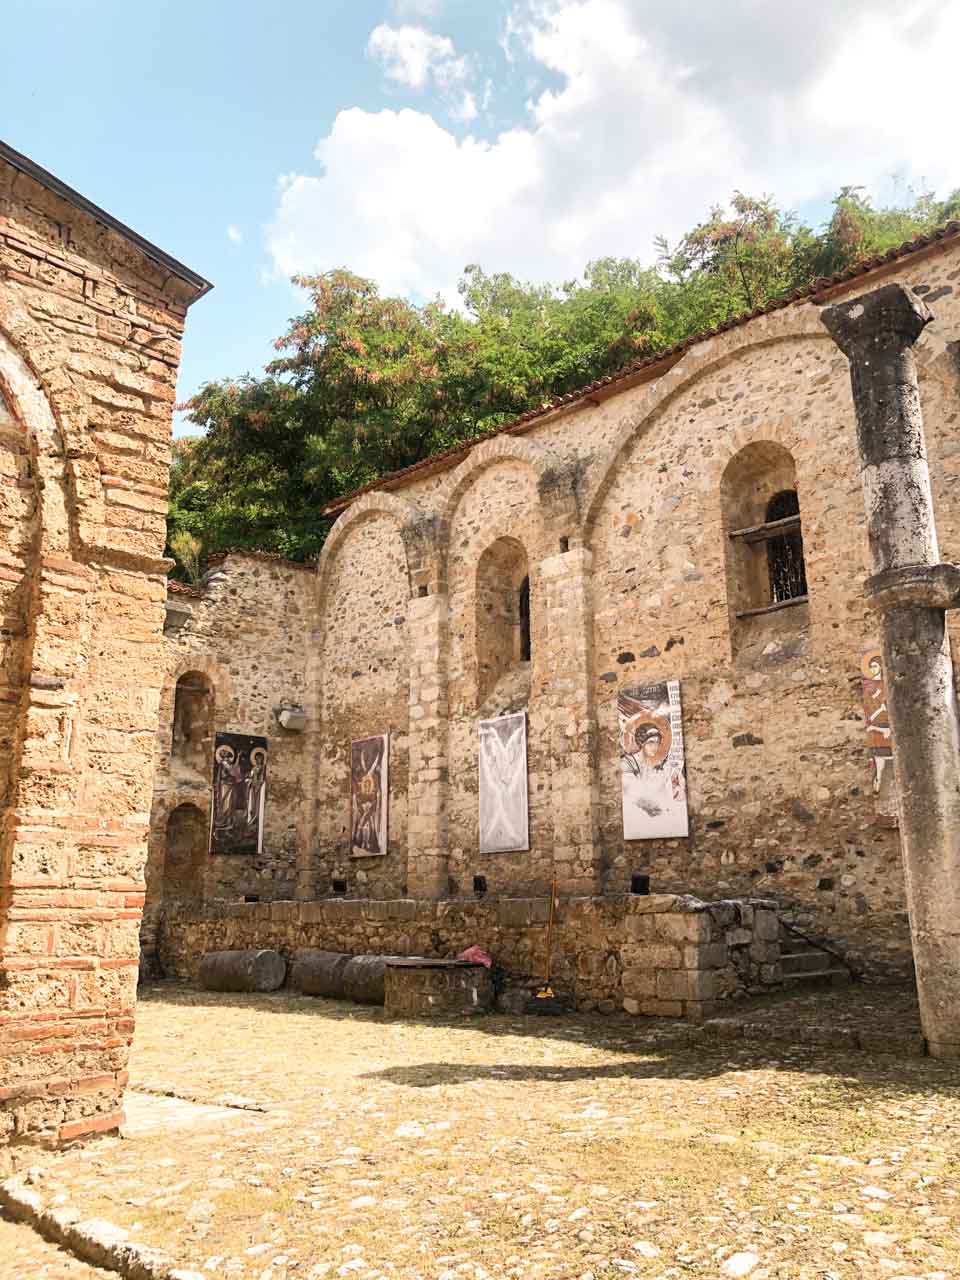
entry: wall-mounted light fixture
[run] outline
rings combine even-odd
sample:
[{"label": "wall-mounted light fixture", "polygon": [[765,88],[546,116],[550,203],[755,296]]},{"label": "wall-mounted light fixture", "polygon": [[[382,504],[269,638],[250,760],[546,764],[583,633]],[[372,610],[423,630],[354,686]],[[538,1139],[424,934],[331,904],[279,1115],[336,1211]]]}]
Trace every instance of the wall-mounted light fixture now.
[{"label": "wall-mounted light fixture", "polygon": [[285,703],[275,709],[274,713],[281,728],[290,733],[302,733],[306,724],[306,712],[301,705]]}]

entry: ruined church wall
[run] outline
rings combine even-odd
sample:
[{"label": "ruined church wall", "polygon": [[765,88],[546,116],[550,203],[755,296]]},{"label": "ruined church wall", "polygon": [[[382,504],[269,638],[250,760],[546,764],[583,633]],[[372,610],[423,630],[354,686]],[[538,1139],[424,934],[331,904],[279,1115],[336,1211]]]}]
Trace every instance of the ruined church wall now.
[{"label": "ruined church wall", "polygon": [[[317,757],[317,838],[303,890],[305,897],[330,893],[333,879],[345,879],[350,896],[395,897],[406,893],[410,663],[408,614],[410,585],[406,553],[396,521],[385,513],[360,524],[348,532],[321,584],[319,663],[317,675],[320,704],[320,721]],[[390,735],[388,773],[388,851],[383,856],[355,857],[351,856],[351,742],[386,733]]]},{"label": "ruined church wall", "polygon": [[[164,640],[165,673],[156,746],[157,762],[147,873],[147,894],[142,933],[146,953],[152,952],[154,931],[161,912],[182,910],[178,879],[171,874],[170,856],[192,864],[189,898],[199,900],[242,900],[249,895],[263,901],[296,897],[305,851],[310,848],[313,817],[312,775],[317,732],[316,695],[309,679],[311,650],[317,639],[316,577],[312,566],[295,565],[272,557],[240,552],[228,554],[212,565],[201,589],[194,593],[170,590],[172,608],[188,615],[182,625],[174,612]],[[268,781],[261,851],[247,854],[211,854],[209,848],[215,735],[218,731],[262,736],[268,739]],[[177,681],[197,681],[197,676],[209,688],[201,750],[178,753],[173,745]],[[306,713],[306,730],[294,733],[282,728],[275,713],[283,706],[300,706]],[[175,829],[180,825],[189,836],[189,848],[177,854]],[[172,819],[181,806],[189,806],[194,820]]]},{"label": "ruined church wall", "polygon": [[118,1126],[133,1021],[147,831],[162,663],[165,515],[171,417],[186,307],[196,291],[114,232],[6,164],[0,164],[0,391],[7,407],[0,429],[3,606],[8,620],[2,724],[6,777],[0,867],[0,1141],[64,1140]]}]

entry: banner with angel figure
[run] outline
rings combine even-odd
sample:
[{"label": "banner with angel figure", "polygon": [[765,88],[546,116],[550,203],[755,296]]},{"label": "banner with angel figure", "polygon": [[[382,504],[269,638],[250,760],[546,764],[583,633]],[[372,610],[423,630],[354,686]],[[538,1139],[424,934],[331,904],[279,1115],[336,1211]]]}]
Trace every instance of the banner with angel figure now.
[{"label": "banner with angel figure", "polygon": [[479,722],[479,802],[480,852],[485,853],[529,850],[529,838],[526,715],[521,712]]},{"label": "banner with angel figure", "polygon": [[227,732],[217,732],[215,736],[213,792],[211,819],[210,852],[214,854],[252,854],[262,852],[264,814],[267,772],[267,737]]},{"label": "banner with angel figure", "polygon": [[388,780],[389,734],[382,734],[351,742],[351,855],[358,858],[385,855],[388,850]]},{"label": "banner with angel figure", "polygon": [[618,699],[623,825],[625,839],[686,837],[689,833],[679,681],[674,680],[643,687],[621,689]]}]

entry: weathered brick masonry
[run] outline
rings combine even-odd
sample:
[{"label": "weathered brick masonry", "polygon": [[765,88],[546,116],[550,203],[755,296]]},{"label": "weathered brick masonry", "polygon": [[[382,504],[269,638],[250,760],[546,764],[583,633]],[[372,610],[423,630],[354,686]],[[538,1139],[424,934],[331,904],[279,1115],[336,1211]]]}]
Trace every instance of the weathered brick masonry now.
[{"label": "weathered brick masonry", "polygon": [[[776,899],[788,918],[836,943],[868,975],[909,972],[910,954],[898,836],[878,819],[861,703],[861,650],[878,636],[862,598],[866,551],[848,369],[819,319],[822,304],[894,278],[924,294],[936,315],[916,348],[943,558],[960,560],[960,227],[940,239],[902,251],[883,264],[711,336],[446,458],[421,466],[341,504],[313,583],[303,571],[244,556],[227,557],[203,591],[167,665],[169,685],[189,649],[223,668],[224,726],[269,734],[277,762],[263,855],[235,862],[228,896],[290,897],[294,866],[300,901],[329,896],[333,879],[345,879],[352,898],[468,901],[476,874],[484,876],[490,898],[546,894],[555,874],[564,895],[623,894],[636,871],[650,875],[653,892]],[[691,833],[687,839],[625,841],[621,825],[617,690],[672,678],[681,681]],[[530,852],[478,854],[477,718],[520,708],[529,716]],[[763,613],[765,576],[749,543],[731,541],[729,533],[763,522],[766,502],[784,489],[797,492],[808,594]],[[349,837],[349,741],[390,731],[390,848],[382,859],[350,860]],[[497,593],[527,575],[530,583],[530,662],[511,656]],[[269,708],[294,687],[307,713],[307,732],[289,740],[269,725]],[[204,942],[222,943],[208,922]],[[154,838],[163,844],[161,805]]]},{"label": "weathered brick masonry", "polygon": [[62,1140],[117,1127],[133,1021],[144,866],[162,665],[161,639],[167,565],[163,558],[171,414],[186,309],[209,285],[16,153],[0,147],[0,792],[0,1143],[35,1138]]}]

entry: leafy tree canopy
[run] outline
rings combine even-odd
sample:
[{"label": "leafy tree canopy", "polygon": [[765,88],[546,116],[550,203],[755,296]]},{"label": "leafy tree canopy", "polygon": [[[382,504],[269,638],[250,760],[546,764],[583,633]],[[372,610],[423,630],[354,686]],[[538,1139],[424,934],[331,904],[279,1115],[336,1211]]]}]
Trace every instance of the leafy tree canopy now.
[{"label": "leafy tree canopy", "polygon": [[167,552],[178,560],[177,577],[194,579],[206,554],[230,546],[258,548],[303,561],[318,554],[329,524],[319,513],[332,498],[464,440],[485,434],[524,412],[699,332],[960,216],[960,190],[940,201],[931,193],[911,193],[898,205],[876,209],[857,187],[844,187],[835,199],[831,219],[816,232],[772,200],[735,193],[728,208],[718,207],[673,245],[658,241],[658,260],[651,267],[630,259],[603,258],[588,264],[582,278],[555,286],[529,283],[468,265],[460,283],[461,309],[382,297],[375,283],[342,269],[294,280],[307,292],[307,310],[291,321],[262,377],[245,376],[206,384],[188,405],[190,421],[206,433],[174,442]]}]

